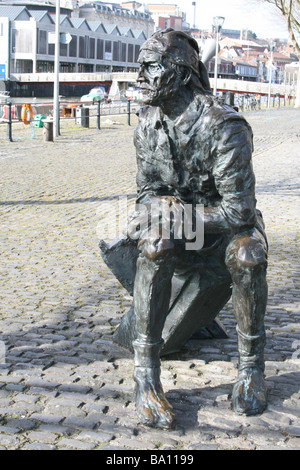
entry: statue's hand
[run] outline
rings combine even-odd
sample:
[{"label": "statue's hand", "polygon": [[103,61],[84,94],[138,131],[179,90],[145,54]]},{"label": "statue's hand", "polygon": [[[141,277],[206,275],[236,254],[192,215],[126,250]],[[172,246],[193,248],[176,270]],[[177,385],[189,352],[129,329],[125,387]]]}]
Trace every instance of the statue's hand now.
[{"label": "statue's hand", "polygon": [[127,227],[127,236],[132,239],[147,240],[145,239],[159,240],[160,238],[167,239],[175,238],[178,239],[182,238],[182,226],[184,205],[179,199],[173,196],[149,196],[145,202],[136,205],[136,210],[129,216]]}]

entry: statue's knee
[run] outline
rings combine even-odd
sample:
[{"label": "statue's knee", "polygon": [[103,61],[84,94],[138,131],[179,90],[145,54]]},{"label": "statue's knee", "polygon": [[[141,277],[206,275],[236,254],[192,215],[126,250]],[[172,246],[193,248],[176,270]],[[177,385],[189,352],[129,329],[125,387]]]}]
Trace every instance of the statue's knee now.
[{"label": "statue's knee", "polygon": [[175,249],[174,243],[170,240],[160,238],[155,240],[148,239],[139,241],[138,246],[141,255],[147,258],[152,260],[156,260],[167,257],[173,254]]},{"label": "statue's knee", "polygon": [[232,271],[236,270],[240,271],[244,269],[252,269],[262,267],[264,270],[267,266],[267,249],[264,242],[259,238],[253,235],[247,235],[249,234],[236,237],[228,246],[226,252],[226,264],[229,270]]}]

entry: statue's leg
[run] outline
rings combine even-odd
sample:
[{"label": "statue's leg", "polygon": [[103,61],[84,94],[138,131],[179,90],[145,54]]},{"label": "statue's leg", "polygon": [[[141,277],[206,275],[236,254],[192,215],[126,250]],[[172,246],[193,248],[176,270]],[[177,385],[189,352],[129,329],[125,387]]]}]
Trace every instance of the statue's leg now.
[{"label": "statue's leg", "polygon": [[228,247],[226,253],[226,264],[230,272],[233,283],[233,292],[232,296],[233,306],[237,320],[238,342],[240,360],[238,378],[233,390],[233,407],[236,413],[250,415],[262,413],[267,405],[267,390],[264,375],[264,356],[265,336],[264,319],[267,301],[267,283],[266,279],[267,259],[267,248],[265,238],[255,229],[249,234],[243,234],[235,237]]},{"label": "statue's leg", "polygon": [[136,326],[137,338],[133,343],[135,359],[134,379],[136,383],[136,410],[141,422],[148,425],[163,428],[171,428],[174,424],[174,417],[171,406],[166,399],[160,381],[160,352],[163,344],[162,332],[169,305],[171,290],[171,282],[174,270],[175,261],[170,250],[170,242],[162,240],[153,250],[150,242],[145,241],[141,249],[140,255],[137,261],[137,268],[134,289],[134,307],[136,319]]}]

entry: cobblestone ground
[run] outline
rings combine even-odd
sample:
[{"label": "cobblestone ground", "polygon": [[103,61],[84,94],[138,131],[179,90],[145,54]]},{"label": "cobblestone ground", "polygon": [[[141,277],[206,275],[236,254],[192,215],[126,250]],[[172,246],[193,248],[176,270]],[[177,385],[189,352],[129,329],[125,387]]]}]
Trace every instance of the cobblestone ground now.
[{"label": "cobblestone ground", "polygon": [[98,248],[99,222],[105,210],[122,196],[133,197],[135,192],[135,157],[132,139],[134,127],[114,124],[101,130],[74,128],[63,130],[62,135],[55,143],[44,143],[42,138],[0,143],[1,195],[0,201],[1,277],[0,307],[1,311],[0,384],[0,449],[46,450],[139,449],[205,450],[230,449],[300,449],[300,412],[299,235],[299,172],[300,112],[291,108],[250,113],[246,115],[255,133],[254,165],[257,178],[258,207],[263,211],[270,243],[269,298],[266,320],[267,331],[266,372],[269,389],[269,407],[263,415],[251,418],[239,417],[231,410],[230,394],[236,377],[237,343],[234,320],[230,302],[220,315],[230,337],[223,340],[188,341],[185,351],[162,360],[162,380],[177,417],[177,428],[172,431],[155,430],[139,425],[134,411],[132,355],[110,341],[112,333],[131,303],[131,299],[117,282],[101,260]]}]

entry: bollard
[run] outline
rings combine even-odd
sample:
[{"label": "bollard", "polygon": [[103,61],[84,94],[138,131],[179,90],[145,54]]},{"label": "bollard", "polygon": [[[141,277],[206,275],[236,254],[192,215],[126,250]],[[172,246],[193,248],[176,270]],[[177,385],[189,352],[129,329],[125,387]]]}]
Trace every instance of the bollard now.
[{"label": "bollard", "polygon": [[11,143],[13,141],[12,136],[12,119],[11,106],[12,106],[10,102],[8,104],[8,127],[7,131],[8,135],[8,139]]},{"label": "bollard", "polygon": [[97,129],[100,130],[100,101],[98,101],[97,104]]},{"label": "bollard", "polygon": [[43,130],[43,135],[44,141],[54,142],[53,141],[53,121],[51,120],[46,120],[44,121]]},{"label": "bollard", "polygon": [[128,126],[132,125],[130,123],[130,99],[128,99],[127,106],[127,124]]}]

